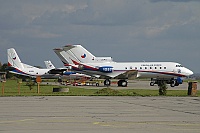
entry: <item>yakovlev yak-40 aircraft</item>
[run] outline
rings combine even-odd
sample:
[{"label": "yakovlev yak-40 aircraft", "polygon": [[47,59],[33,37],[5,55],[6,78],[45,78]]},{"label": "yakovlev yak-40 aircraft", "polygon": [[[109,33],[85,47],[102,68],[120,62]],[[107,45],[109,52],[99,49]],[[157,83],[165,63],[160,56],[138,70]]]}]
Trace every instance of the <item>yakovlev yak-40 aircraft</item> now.
[{"label": "yakovlev yak-40 aircraft", "polygon": [[39,68],[29,65],[22,63],[17,53],[14,48],[11,48],[7,50],[8,58],[8,68],[7,68],[10,72],[15,74],[27,76],[35,78],[37,76],[41,76],[41,78],[57,78],[61,76],[65,76],[65,78],[67,77],[71,79],[79,78],[84,77],[87,75],[76,73],[77,72],[66,71],[69,69],[65,68],[55,68],[51,61],[45,61],[45,63],[47,67],[46,69]]},{"label": "yakovlev yak-40 aircraft", "polygon": [[192,75],[193,73],[192,71],[178,63],[174,62],[114,62],[112,58],[110,57],[96,57],[80,45],[67,45],[60,49],[54,49],[54,51],[58,56],[64,64],[66,66],[71,66],[72,70],[75,71],[81,72],[86,74],[96,76],[96,75],[105,76],[106,78],[104,82],[104,85],[109,86],[111,83],[110,78],[117,78],[121,79],[118,82],[118,86],[122,86],[124,87],[128,85],[127,79],[132,79],[130,78],[136,77],[151,78],[150,86],[154,86],[154,84],[158,84],[164,81],[172,87],[177,86],[182,83],[182,81],[181,77],[186,77]]}]

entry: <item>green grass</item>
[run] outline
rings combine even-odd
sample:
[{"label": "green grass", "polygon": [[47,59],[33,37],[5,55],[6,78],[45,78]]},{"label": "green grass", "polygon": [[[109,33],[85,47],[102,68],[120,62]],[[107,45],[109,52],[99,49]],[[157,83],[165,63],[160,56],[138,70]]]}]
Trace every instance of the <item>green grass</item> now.
[{"label": "green grass", "polygon": [[[26,85],[26,82],[21,83],[20,86],[20,95],[18,92],[18,85],[17,80],[7,80],[5,84],[4,82],[4,95],[2,95],[2,87],[3,83],[1,81],[0,86],[0,96],[159,96],[158,94],[158,90],[140,89],[129,89],[117,90],[113,90],[109,88],[97,89],[87,89],[76,87],[68,86],[64,86],[46,85],[40,85],[40,92],[38,95],[37,90],[37,84],[34,85],[32,90],[30,90],[29,86]],[[167,90],[167,96],[187,96],[187,90]],[[69,88],[69,92],[52,92],[53,90],[53,88],[57,88],[59,87],[65,88]],[[198,94],[197,92],[197,96],[200,96],[199,92]]]}]

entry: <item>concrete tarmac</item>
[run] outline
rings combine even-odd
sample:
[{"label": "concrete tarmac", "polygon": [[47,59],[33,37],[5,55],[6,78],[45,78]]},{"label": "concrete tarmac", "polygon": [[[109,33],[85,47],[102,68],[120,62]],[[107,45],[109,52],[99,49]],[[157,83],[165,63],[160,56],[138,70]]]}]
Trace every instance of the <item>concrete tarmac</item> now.
[{"label": "concrete tarmac", "polygon": [[[150,81],[136,80],[128,80],[128,86],[126,87],[118,87],[117,84],[110,84],[112,85],[108,88],[115,89],[143,89],[158,90],[158,86],[156,83],[154,86],[150,86]],[[172,87],[168,84],[167,83],[168,90],[188,90],[188,83],[186,82],[184,82],[178,86]],[[77,87],[89,89],[101,89],[106,87],[102,84],[104,83],[101,83],[100,86],[96,87],[95,85],[93,86],[77,86]],[[198,81],[197,86],[200,86],[200,84]]]},{"label": "concrete tarmac", "polygon": [[124,133],[134,132],[137,133],[171,133],[169,132],[178,133],[200,133],[200,97],[120,97],[116,96],[112,97],[104,97],[98,96],[94,97],[80,96],[65,96],[39,97],[35,97],[0,97],[0,133],[67,133]]}]

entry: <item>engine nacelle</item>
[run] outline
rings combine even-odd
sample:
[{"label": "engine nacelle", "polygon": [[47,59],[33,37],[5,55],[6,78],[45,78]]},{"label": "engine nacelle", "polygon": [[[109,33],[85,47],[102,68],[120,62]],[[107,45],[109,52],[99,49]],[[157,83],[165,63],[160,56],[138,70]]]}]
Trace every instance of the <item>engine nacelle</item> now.
[{"label": "engine nacelle", "polygon": [[111,66],[102,66],[104,67],[99,67],[99,71],[101,72],[108,73],[112,73],[113,69],[113,67]]}]

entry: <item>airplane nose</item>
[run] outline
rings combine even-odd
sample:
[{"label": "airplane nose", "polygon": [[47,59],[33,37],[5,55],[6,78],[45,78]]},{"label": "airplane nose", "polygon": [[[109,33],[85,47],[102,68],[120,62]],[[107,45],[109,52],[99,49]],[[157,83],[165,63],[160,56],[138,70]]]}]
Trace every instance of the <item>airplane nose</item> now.
[{"label": "airplane nose", "polygon": [[190,70],[188,68],[187,72],[188,76],[193,75],[191,74],[195,74]]},{"label": "airplane nose", "polygon": [[191,75],[195,74],[190,70],[189,69],[189,74]]}]

